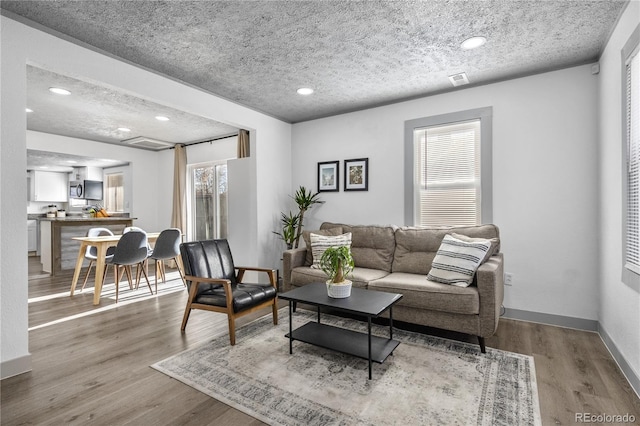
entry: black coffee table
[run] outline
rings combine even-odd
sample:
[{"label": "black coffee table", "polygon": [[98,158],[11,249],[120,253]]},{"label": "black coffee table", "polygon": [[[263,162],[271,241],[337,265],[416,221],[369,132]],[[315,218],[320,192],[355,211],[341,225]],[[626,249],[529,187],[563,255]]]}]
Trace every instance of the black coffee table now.
[{"label": "black coffee table", "polygon": [[[289,338],[290,355],[293,353],[293,341],[296,340],[366,359],[369,364],[369,379],[372,379],[372,361],[382,363],[393,352],[400,342],[393,339],[393,327],[392,306],[402,298],[402,294],[396,294],[356,288],[352,288],[350,298],[330,298],[327,294],[326,283],[312,283],[278,295],[280,299],[289,300],[289,332],[285,337]],[[368,324],[368,333],[366,334],[321,323],[320,307],[325,307],[366,317]],[[309,322],[295,330],[292,329],[293,304],[297,302],[317,306],[317,322]],[[380,315],[389,309],[390,331],[389,339],[371,335],[371,319]]]}]

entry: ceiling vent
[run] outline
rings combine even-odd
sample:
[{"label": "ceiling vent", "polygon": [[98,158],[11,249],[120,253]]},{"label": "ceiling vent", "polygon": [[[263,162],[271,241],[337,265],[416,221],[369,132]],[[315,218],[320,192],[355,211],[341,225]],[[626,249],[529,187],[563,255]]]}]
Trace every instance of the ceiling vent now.
[{"label": "ceiling vent", "polygon": [[136,147],[157,150],[168,148],[173,146],[173,144],[168,142],[163,141],[146,137],[137,137],[127,140],[123,140],[122,142]]},{"label": "ceiling vent", "polygon": [[448,77],[454,87],[469,84],[469,81],[467,75],[463,72],[458,74],[452,75]]}]

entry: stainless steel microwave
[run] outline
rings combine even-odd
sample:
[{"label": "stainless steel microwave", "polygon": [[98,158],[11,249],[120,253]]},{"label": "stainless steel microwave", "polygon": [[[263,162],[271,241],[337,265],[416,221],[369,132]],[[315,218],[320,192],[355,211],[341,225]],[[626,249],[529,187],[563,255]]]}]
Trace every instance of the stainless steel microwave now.
[{"label": "stainless steel microwave", "polygon": [[103,181],[85,180],[82,181],[71,181],[70,184],[69,194],[70,198],[92,200],[103,200]]}]

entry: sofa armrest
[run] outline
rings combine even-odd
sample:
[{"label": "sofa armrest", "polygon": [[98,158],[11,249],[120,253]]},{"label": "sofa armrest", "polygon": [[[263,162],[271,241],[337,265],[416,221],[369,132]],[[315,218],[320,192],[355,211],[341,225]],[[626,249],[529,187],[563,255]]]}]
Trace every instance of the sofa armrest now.
[{"label": "sofa armrest", "polygon": [[498,253],[492,257],[479,267],[476,273],[480,309],[479,315],[480,319],[479,329],[481,337],[488,337],[494,334],[497,329],[500,312],[504,296],[504,260],[503,253]]},{"label": "sofa armrest", "polygon": [[306,248],[299,248],[287,250],[283,252],[283,287],[285,291],[291,288],[291,271],[295,268],[300,266],[304,266],[306,259]]}]

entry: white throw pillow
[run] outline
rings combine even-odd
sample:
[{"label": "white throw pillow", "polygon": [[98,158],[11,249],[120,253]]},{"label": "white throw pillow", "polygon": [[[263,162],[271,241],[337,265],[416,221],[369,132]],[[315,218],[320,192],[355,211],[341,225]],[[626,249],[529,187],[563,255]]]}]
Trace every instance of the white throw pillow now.
[{"label": "white throw pillow", "polygon": [[310,235],[311,249],[313,261],[311,268],[320,269],[320,260],[325,250],[330,247],[351,246],[351,239],[352,235],[351,233],[347,233],[336,236],[328,236],[311,233]]},{"label": "white throw pillow", "polygon": [[491,241],[485,240],[467,242],[457,239],[450,235],[445,235],[441,244],[432,263],[432,267],[427,277],[428,280],[451,285],[463,287],[467,287],[471,284],[476,271],[478,267],[491,247]]}]

